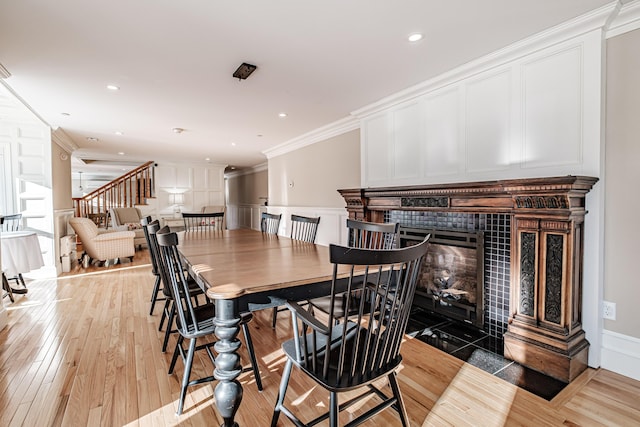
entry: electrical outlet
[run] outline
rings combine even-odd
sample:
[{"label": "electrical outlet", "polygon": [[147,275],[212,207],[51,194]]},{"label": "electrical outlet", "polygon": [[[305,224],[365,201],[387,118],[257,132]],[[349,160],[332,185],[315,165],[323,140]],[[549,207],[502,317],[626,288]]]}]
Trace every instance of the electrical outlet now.
[{"label": "electrical outlet", "polygon": [[616,320],[616,303],[607,301],[603,301],[602,309],[603,317],[604,319],[615,320]]}]

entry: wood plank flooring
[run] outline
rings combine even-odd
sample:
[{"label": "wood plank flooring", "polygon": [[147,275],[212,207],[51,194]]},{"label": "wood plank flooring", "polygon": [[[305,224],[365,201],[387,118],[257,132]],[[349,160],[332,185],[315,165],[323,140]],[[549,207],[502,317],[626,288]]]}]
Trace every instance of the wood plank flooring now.
[{"label": "wood plank flooring", "polygon": [[[214,383],[191,387],[188,392],[183,416],[175,416],[183,366],[180,360],[173,375],[166,375],[175,339],[171,340],[167,353],[161,353],[163,333],[157,331],[162,306],[157,306],[153,317],[148,314],[153,279],[146,251],[137,252],[134,262],[103,268],[78,269],[71,274],[54,280],[33,281],[29,285],[29,294],[18,296],[14,305],[5,300],[10,324],[0,334],[0,426],[160,426],[169,425],[202,426],[220,425],[222,421],[215,411],[212,396]],[[550,402],[484,372],[417,340],[408,338],[403,347],[404,362],[399,374],[400,386],[406,402],[412,426],[551,426],[640,425],[640,383],[605,370],[588,370]],[[281,312],[276,330],[270,328],[270,310],[256,313],[251,329],[263,379],[264,392],[257,392],[252,373],[244,373],[240,378],[244,388],[243,402],[236,419],[241,427],[268,427],[284,362],[279,344],[290,336],[289,316]],[[302,419],[309,419],[326,409],[329,395],[294,370],[287,398]],[[205,352],[198,352],[191,377],[211,375],[213,367]],[[389,410],[363,425],[370,426],[400,425],[395,412]],[[373,399],[341,415],[341,423],[347,422],[354,413],[361,413],[376,403]],[[279,426],[293,425],[282,417]],[[243,352],[244,363],[249,360]]]}]

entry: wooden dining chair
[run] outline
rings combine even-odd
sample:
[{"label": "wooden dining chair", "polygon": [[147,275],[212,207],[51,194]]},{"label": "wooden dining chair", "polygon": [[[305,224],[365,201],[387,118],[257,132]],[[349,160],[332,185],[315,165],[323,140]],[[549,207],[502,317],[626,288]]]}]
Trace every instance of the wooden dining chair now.
[{"label": "wooden dining chair", "polygon": [[[320,220],[320,217],[308,217],[292,214],[291,217],[291,227],[290,238],[293,240],[311,243],[315,243],[315,241]],[[273,307],[272,318],[272,328],[275,329],[278,313],[287,310],[284,306]]]},{"label": "wooden dining chair", "polygon": [[279,226],[281,219],[282,214],[274,214],[263,212],[261,216],[260,228],[263,233],[276,235],[278,234]]},{"label": "wooden dining chair", "polygon": [[399,223],[378,223],[347,219],[348,237],[348,246],[355,248],[376,249],[390,249],[395,247],[398,241]]},{"label": "wooden dining chair", "polygon": [[[160,250],[157,239],[157,234],[160,230],[159,222],[153,220],[145,229],[148,234],[149,240],[149,249],[151,254],[156,253],[150,256],[156,259],[156,270],[160,276],[162,285],[162,292],[164,296],[165,303],[163,309],[158,330],[161,331],[163,327],[165,319],[167,320],[167,325],[165,330],[165,334],[162,346],[162,352],[166,351],[169,339],[172,333],[178,333],[177,329],[174,328],[176,311],[174,302],[175,300],[174,295],[170,286],[164,279],[160,273]],[[189,297],[199,304],[198,297],[204,295],[204,292],[192,278],[187,275],[186,278],[189,290],[188,293]],[[171,231],[168,226],[161,229],[166,233]]]},{"label": "wooden dining chair", "polygon": [[183,212],[182,215],[186,232],[192,232],[220,231],[224,229],[224,212],[196,213],[189,213]]},{"label": "wooden dining chair", "polygon": [[302,241],[311,243],[315,243],[318,228],[320,220],[320,217],[308,217],[292,214],[291,217],[291,227],[290,238],[294,240]]},{"label": "wooden dining chair", "polygon": [[8,232],[15,231],[19,231],[22,227],[22,213],[16,213],[18,214],[5,215],[3,218],[3,222],[1,226],[3,231]]},{"label": "wooden dining chair", "polygon": [[[398,240],[399,223],[377,223],[347,219],[348,237],[348,247],[367,249],[391,249],[395,248]],[[362,298],[362,294],[356,294],[349,298],[345,294],[341,295],[343,304],[334,306],[333,317],[338,318],[352,315],[357,308],[357,301]],[[310,309],[317,310],[329,315],[329,309],[331,302],[331,297],[320,297],[309,301]]]},{"label": "wooden dining chair", "polygon": [[[349,425],[358,425],[390,406],[397,411],[403,426],[408,426],[408,419],[396,376],[396,371],[402,360],[400,352],[420,271],[421,262],[428,249],[428,237],[417,245],[399,249],[359,249],[334,245],[330,245],[330,259],[334,266],[331,287],[331,302],[328,313],[333,314],[336,307],[342,304],[342,299],[336,294],[338,283],[347,283],[347,289],[343,295],[368,294],[372,297],[367,300],[360,299],[357,315],[350,318],[343,317],[339,322],[326,325],[295,302],[287,300],[287,307],[291,310],[294,338],[282,344],[282,348],[287,358],[270,426],[276,426],[281,412],[297,425],[314,425],[328,418],[330,427],[337,427],[339,412],[359,401],[375,394],[382,402],[349,422]],[[284,403],[293,365],[330,393],[328,412],[304,424]],[[339,406],[337,395],[341,392],[353,391],[361,388],[365,391]],[[389,396],[372,383],[386,376],[393,395]],[[350,274],[346,279],[341,275],[347,270]]]},{"label": "wooden dining chair", "polygon": [[157,229],[159,229],[159,220],[152,220],[151,215],[146,217],[142,218],[140,222],[142,226],[149,251],[152,268],[152,274],[154,275],[155,279],[151,297],[151,302],[149,315],[153,315],[154,308],[157,301],[162,301],[167,299],[164,297],[160,297],[159,294],[162,283],[159,270],[157,256],[157,252],[154,247],[152,251],[148,228],[151,224]]},{"label": "wooden dining chair", "polygon": [[[215,308],[213,303],[209,302],[200,306],[194,306],[191,298],[185,296],[189,293],[188,276],[182,266],[181,258],[177,249],[178,241],[178,234],[170,232],[166,226],[155,234],[160,251],[159,261],[160,273],[165,284],[169,287],[175,297],[174,306],[177,316],[176,323],[179,334],[169,370],[169,374],[173,373],[178,356],[181,356],[184,362],[184,370],[178,407],[177,414],[182,414],[187,388],[192,385],[213,381],[213,376],[190,380],[191,370],[195,351],[205,349],[212,362],[215,363],[215,357],[211,349],[216,341],[210,340],[201,345],[197,345],[198,338],[213,337],[215,330],[214,320]],[[258,390],[263,390],[259,371],[249,330],[247,324],[252,318],[251,313],[244,313],[240,319]],[[183,344],[185,339],[189,340],[189,347],[185,350]]]}]

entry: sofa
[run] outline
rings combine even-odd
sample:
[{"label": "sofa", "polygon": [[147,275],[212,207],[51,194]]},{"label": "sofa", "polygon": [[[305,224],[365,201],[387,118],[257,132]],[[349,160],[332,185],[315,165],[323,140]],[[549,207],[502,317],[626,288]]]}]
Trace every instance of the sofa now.
[{"label": "sofa", "polygon": [[140,248],[144,245],[146,247],[146,240],[143,229],[141,224],[141,220],[143,217],[139,208],[131,207],[120,207],[118,208],[113,208],[109,211],[113,229],[120,231],[133,231],[135,235],[134,243],[135,247]]}]

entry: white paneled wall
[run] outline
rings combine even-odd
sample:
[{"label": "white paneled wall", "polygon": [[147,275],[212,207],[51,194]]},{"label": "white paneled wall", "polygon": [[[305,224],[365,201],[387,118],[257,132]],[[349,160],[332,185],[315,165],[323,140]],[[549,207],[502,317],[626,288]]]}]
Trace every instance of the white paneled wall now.
[{"label": "white paneled wall", "polygon": [[362,120],[362,186],[409,185],[572,174],[600,176],[599,149],[600,144],[602,31],[598,29],[548,47],[527,52],[505,63],[493,63],[483,69],[475,70],[453,82],[432,86],[409,99],[401,99],[376,110],[370,108],[359,113]]},{"label": "white paneled wall", "polygon": [[[200,211],[204,206],[225,205],[224,165],[209,165],[205,166],[185,164],[167,164],[159,163],[155,171],[156,180],[157,212],[159,216],[169,216],[177,214],[177,210],[188,212]],[[181,204],[173,204],[170,197],[173,193],[181,195],[182,200]]]}]

